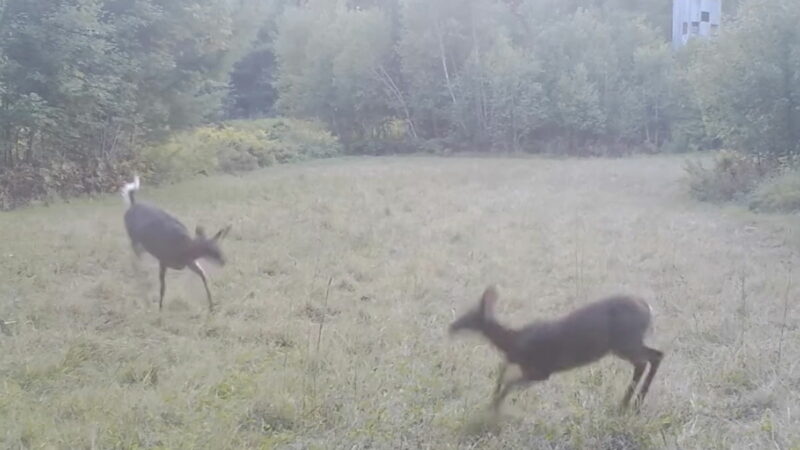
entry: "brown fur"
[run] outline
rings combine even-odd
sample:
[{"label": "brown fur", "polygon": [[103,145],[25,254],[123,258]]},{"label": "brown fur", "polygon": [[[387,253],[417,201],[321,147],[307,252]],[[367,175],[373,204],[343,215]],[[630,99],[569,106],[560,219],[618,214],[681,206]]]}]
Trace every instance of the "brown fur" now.
[{"label": "brown fur", "polygon": [[[473,330],[481,333],[505,355],[506,360],[501,368],[492,405],[497,409],[512,389],[549,378],[551,374],[569,370],[592,363],[611,353],[631,363],[634,367],[633,377],[622,401],[622,406],[627,407],[634,391],[649,363],[650,369],[636,399],[637,408],[643,401],[664,354],[643,344],[643,338],[651,324],[651,311],[649,305],[639,297],[615,296],[599,300],[579,308],[558,319],[534,322],[520,329],[508,328],[498,322],[493,313],[498,294],[495,287],[490,286],[485,291],[477,307],[453,322],[450,327],[451,333],[463,330]],[[505,371],[509,364],[517,364],[523,373],[520,377],[509,382],[505,382]]]},{"label": "brown fur", "polygon": [[202,279],[207,296],[209,311],[213,310],[213,304],[205,273],[196,260],[203,258],[207,258],[220,265],[224,265],[225,259],[217,243],[230,231],[230,226],[225,227],[210,238],[206,237],[202,227],[197,227],[194,238],[190,235],[187,229],[179,220],[160,208],[136,201],[134,193],[138,186],[138,181],[125,186],[124,195],[130,205],[124,216],[125,227],[130,239],[132,247],[138,257],[143,249],[159,260],[159,275],[160,287],[159,310],[162,309],[166,286],[165,278],[167,269],[180,270],[187,267]]}]

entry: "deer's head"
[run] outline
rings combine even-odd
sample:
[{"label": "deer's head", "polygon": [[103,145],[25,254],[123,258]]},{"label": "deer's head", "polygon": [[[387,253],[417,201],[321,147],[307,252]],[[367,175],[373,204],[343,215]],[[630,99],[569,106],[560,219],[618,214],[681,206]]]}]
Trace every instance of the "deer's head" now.
[{"label": "deer's head", "polygon": [[204,229],[200,226],[197,227],[194,240],[194,244],[197,258],[207,258],[220,265],[225,265],[225,259],[218,242],[227,235],[231,228],[230,224],[219,231],[210,238],[206,236]]},{"label": "deer's head", "polygon": [[493,320],[494,316],[494,307],[498,298],[498,292],[495,286],[488,286],[484,292],[476,307],[468,311],[452,323],[449,328],[450,335],[457,332],[469,330],[476,331],[483,329],[487,321]]}]

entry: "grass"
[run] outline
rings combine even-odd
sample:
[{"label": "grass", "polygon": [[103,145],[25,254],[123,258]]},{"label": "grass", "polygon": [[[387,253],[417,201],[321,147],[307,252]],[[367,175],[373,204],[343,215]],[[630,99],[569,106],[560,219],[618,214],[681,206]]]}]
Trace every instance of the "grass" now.
[{"label": "grass", "polygon": [[749,203],[750,208],[758,211],[773,212],[796,212],[800,211],[800,171],[796,170],[789,170],[763,182],[750,194]]},{"label": "grass", "polygon": [[[157,267],[151,258],[136,264],[122,226],[123,201],[116,196],[1,214],[0,319],[7,322],[0,337],[0,443],[3,448],[549,448],[553,449],[734,448],[800,448],[800,344],[798,284],[791,282],[798,246],[796,218],[758,215],[692,202],[681,185],[683,159],[669,157],[575,160],[407,157],[403,158],[346,158],[265,169],[242,176],[214,176],[155,190],[145,183],[139,196],[176,213],[191,229],[200,222],[210,230],[232,223],[234,228],[223,246],[230,262],[209,274],[218,312],[208,316],[201,282],[188,272],[169,272],[164,313],[157,313]],[[632,372],[627,364],[611,357],[510,396],[502,417],[486,412],[500,356],[479,337],[447,338],[446,327],[456,314],[472,306],[488,283],[500,284],[500,320],[517,325],[538,317],[549,317],[601,295],[627,291],[648,296],[655,310],[655,329],[648,342],[667,354],[640,416],[616,414],[615,409]]]}]

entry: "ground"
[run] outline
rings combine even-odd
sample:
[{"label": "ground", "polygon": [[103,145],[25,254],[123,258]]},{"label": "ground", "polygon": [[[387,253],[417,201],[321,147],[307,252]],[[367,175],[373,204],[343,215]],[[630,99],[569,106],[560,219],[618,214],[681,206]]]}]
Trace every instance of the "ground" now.
[{"label": "ground", "polygon": [[[234,227],[223,245],[229,264],[208,268],[217,311],[209,316],[200,279],[190,272],[168,272],[164,312],[159,314],[157,268],[153,259],[135,260],[122,225],[123,201],[116,195],[0,214],[0,317],[6,324],[0,337],[0,441],[3,448],[480,448],[627,449],[650,448],[800,448],[800,307],[791,273],[798,259],[797,219],[783,216],[762,216],[691,201],[682,182],[684,157],[639,157],[623,159],[463,158],[408,157],[404,158],[347,158],[272,168],[242,176],[215,176],[158,189],[144,181],[138,198],[165,207],[192,228],[202,223],[210,232],[229,223]],[[455,316],[475,305],[483,289],[492,282],[499,286],[498,320],[518,327],[531,319],[554,317],[595,297],[622,292],[645,296],[654,309],[654,327],[646,342],[667,354],[639,416],[615,410],[633,369],[613,356],[511,395],[500,417],[487,410],[500,355],[477,335],[449,337],[446,328]]]}]

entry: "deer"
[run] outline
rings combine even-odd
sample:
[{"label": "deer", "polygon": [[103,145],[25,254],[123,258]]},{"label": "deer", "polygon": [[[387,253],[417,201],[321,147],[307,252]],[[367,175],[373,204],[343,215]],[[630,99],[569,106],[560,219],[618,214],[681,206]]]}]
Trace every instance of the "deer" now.
[{"label": "deer", "polygon": [[[635,401],[635,410],[638,412],[664,356],[663,352],[646,346],[643,341],[646,332],[651,329],[652,308],[641,298],[621,295],[604,298],[585,305],[557,319],[536,321],[518,329],[510,328],[496,321],[494,310],[499,295],[496,286],[490,285],[485,290],[476,307],[470,310],[450,324],[449,335],[465,331],[479,332],[504,354],[505,359],[501,364],[491,405],[496,413],[507,395],[513,390],[546,380],[553,374],[567,371],[596,362],[610,353],[633,364],[633,377],[626,390],[619,410],[627,409],[634,392],[649,364],[649,370]],[[521,376],[506,381],[506,371],[511,364],[521,368]]]},{"label": "deer", "polygon": [[221,266],[226,263],[218,242],[223,239],[232,228],[229,224],[208,239],[202,226],[197,226],[194,238],[190,235],[187,228],[175,217],[162,209],[152,205],[136,201],[135,194],[140,189],[140,180],[137,174],[132,182],[125,184],[122,190],[122,195],[128,207],[124,215],[124,224],[134,252],[138,259],[144,250],[159,261],[159,278],[160,284],[159,313],[162,310],[166,287],[165,281],[167,269],[181,270],[187,267],[201,278],[207,296],[209,312],[213,312],[214,307],[205,272],[197,260],[205,258]]}]

